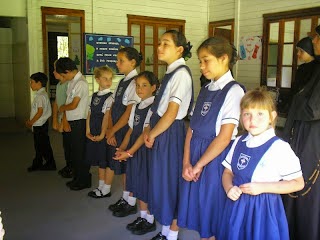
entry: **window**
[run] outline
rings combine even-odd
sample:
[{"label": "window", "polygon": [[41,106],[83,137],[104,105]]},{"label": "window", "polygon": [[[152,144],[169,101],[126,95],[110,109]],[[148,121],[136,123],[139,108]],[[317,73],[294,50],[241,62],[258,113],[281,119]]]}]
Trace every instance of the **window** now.
[{"label": "window", "polygon": [[157,56],[157,48],[159,39],[162,34],[166,31],[172,29],[183,32],[184,34],[185,24],[185,20],[170,19],[164,18],[157,18],[140,16],[132,15],[128,15],[128,35],[133,36],[134,38],[134,46],[137,50],[141,52],[143,56],[143,60],[140,66],[140,71],[146,71],[144,70],[152,71],[158,78],[162,78],[166,71],[166,65],[164,62],[158,61]]},{"label": "window", "polygon": [[320,8],[309,8],[311,9],[306,9],[270,14],[264,14],[263,31],[263,53],[261,73],[261,85],[265,85],[272,89],[279,89],[281,98],[279,99],[278,106],[278,111],[286,113],[289,107],[286,101],[286,96],[290,95],[290,90],[294,80],[298,62],[295,47],[297,43],[302,37],[313,36],[315,27],[319,24]]},{"label": "window", "polygon": [[209,37],[218,36],[219,36],[223,37],[227,39],[232,43],[234,43],[234,19],[227,19],[229,20],[224,20],[220,21],[212,22],[209,23]]}]

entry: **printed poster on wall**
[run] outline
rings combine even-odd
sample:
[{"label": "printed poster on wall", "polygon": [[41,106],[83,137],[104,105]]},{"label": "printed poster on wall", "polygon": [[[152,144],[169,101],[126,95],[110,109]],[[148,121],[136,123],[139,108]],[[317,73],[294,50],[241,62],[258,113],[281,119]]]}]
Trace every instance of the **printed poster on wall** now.
[{"label": "printed poster on wall", "polygon": [[119,48],[124,47],[133,47],[133,42],[134,40],[132,36],[121,36],[100,34],[96,34],[84,33],[84,50],[85,48],[84,55],[84,75],[92,75],[95,67],[106,65],[112,68],[115,73],[120,73],[116,67],[117,55]]},{"label": "printed poster on wall", "polygon": [[240,59],[243,60],[261,60],[262,52],[262,37],[260,36],[244,36],[246,37],[241,37],[240,42],[240,47],[239,45],[240,53]]}]

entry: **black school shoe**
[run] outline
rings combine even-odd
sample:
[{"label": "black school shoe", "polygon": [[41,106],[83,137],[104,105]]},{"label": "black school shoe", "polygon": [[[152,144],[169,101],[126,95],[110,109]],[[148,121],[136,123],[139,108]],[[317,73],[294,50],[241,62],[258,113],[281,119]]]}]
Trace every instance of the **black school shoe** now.
[{"label": "black school shoe", "polygon": [[64,178],[72,178],[73,176],[71,167],[65,166],[64,168],[58,171],[59,176],[60,175]]},{"label": "black school shoe", "polygon": [[162,235],[160,231],[156,236],[151,239],[152,240],[167,240],[166,236]]},{"label": "black school shoe", "polygon": [[133,234],[138,235],[142,235],[156,230],[156,223],[155,219],[153,223],[149,223],[146,219],[142,219],[142,222],[136,226],[136,227],[132,232]]},{"label": "black school shoe", "polygon": [[135,230],[139,224],[143,221],[143,218],[139,217],[131,223],[127,224],[126,229],[130,230],[131,231]]},{"label": "black school shoe", "polygon": [[126,200],[125,201],[122,197],[114,204],[109,205],[108,209],[113,212],[118,210],[122,208],[125,204],[128,204]]},{"label": "black school shoe", "polygon": [[115,211],[113,211],[113,216],[120,217],[124,217],[128,216],[132,214],[136,214],[137,212],[137,207],[136,203],[134,206],[129,205],[127,201],[126,204],[122,205],[122,207]]},{"label": "black school shoe", "polygon": [[88,193],[88,196],[94,198],[99,199],[97,198],[102,198],[111,197],[111,192],[107,193],[108,194],[103,195],[103,192],[99,189],[97,188],[93,190]]}]

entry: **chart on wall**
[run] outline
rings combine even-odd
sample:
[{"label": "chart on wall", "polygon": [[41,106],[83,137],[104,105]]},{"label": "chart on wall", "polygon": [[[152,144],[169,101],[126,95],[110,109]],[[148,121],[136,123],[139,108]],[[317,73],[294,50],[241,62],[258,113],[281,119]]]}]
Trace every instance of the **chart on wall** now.
[{"label": "chart on wall", "polygon": [[118,73],[118,70],[116,66],[117,56],[118,50],[123,47],[133,47],[134,40],[132,36],[121,36],[101,34],[96,34],[84,33],[84,74],[88,75],[92,75],[95,67],[107,65],[113,69],[115,73]]},{"label": "chart on wall", "polygon": [[240,42],[240,47],[239,45],[240,51],[240,59],[243,60],[261,60],[262,44],[262,40],[261,42],[262,37],[260,36],[243,36],[245,37],[241,37]]}]

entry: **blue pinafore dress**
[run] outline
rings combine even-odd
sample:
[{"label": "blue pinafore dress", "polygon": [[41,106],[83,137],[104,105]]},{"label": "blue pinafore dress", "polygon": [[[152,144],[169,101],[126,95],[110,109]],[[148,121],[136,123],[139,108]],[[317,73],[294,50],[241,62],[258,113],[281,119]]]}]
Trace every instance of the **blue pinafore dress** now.
[{"label": "blue pinafore dress", "polygon": [[[234,201],[228,198],[226,204],[218,239],[231,240],[289,240],[288,226],[283,204],[280,194],[267,193],[263,193],[255,196],[243,193],[238,200]],[[280,140],[276,135],[260,146],[252,148],[248,148],[245,141],[243,141],[248,134],[244,134],[239,140],[236,145],[232,159],[231,166],[234,176],[233,181],[233,185],[238,186],[245,183],[249,183],[256,168],[263,156],[275,141]]]},{"label": "blue pinafore dress", "polygon": [[[230,143],[223,152],[203,168],[200,178],[197,182],[182,180],[180,191],[180,198],[178,216],[178,226],[195,230],[200,233],[201,238],[208,238],[216,235],[226,198],[222,185],[222,174],[224,169],[221,163],[225,158],[232,144]],[[231,81],[222,89],[215,91],[209,91],[207,87],[202,88],[197,100],[193,115],[190,121],[190,127],[193,132],[190,144],[190,157],[191,165],[194,166],[205,152],[210,144],[216,137],[216,127],[218,115],[223,104],[226,96],[232,86],[239,83],[235,81]]]},{"label": "blue pinafore dress", "polygon": [[[136,151],[132,158],[127,159],[126,180],[126,190],[132,192],[133,196],[146,203],[147,203],[148,199],[148,191],[149,173],[148,168],[149,170],[149,164],[150,160],[149,160],[151,149],[147,148],[144,144]],[[139,103],[135,109],[133,128],[132,133],[130,137],[129,146],[132,146],[143,132],[144,125],[145,119],[150,108],[152,104],[143,109],[139,109]]]},{"label": "blue pinafore dress", "polygon": [[[96,91],[93,95],[91,100],[90,109],[91,114],[90,115],[90,133],[94,136],[98,136],[101,132],[101,128],[104,115],[102,111],[103,106],[105,101],[112,93],[110,92],[106,94],[99,96]],[[87,162],[94,166],[98,166],[101,168],[106,168],[107,164],[107,156],[106,143],[105,139],[98,142],[90,141],[92,140],[87,139],[86,146],[86,156]]]},{"label": "blue pinafore dress", "polygon": [[[176,119],[166,131],[156,137],[155,141],[151,150],[150,164],[148,200],[148,207],[150,211],[161,225],[171,225],[172,221],[177,218],[179,187],[179,183],[181,180],[184,144],[186,132],[185,124],[183,119],[179,120]],[[185,65],[181,65],[171,72],[172,73],[165,74],[158,92],[152,105],[151,110],[153,113],[150,120],[150,124],[151,130],[161,118],[157,113],[158,106],[168,83],[174,74],[181,68],[186,68],[191,76],[192,76],[189,68]],[[192,96],[190,106],[193,104],[193,91],[191,88]]]},{"label": "blue pinafore dress", "polygon": [[[114,102],[112,106],[111,112],[111,116],[113,124],[114,124],[118,121],[125,111],[127,107],[127,106],[122,103],[123,96],[127,88],[131,82],[134,78],[134,77],[126,81],[123,79],[119,82],[115,96]],[[119,175],[126,173],[126,161],[117,161],[113,159],[114,156],[116,151],[116,147],[110,146],[112,145],[107,145],[108,152],[107,155],[108,163],[108,167],[110,167],[110,169],[114,171],[114,174]],[[115,137],[117,142],[117,147],[121,144],[128,129],[129,128],[127,124],[115,133]]]}]

